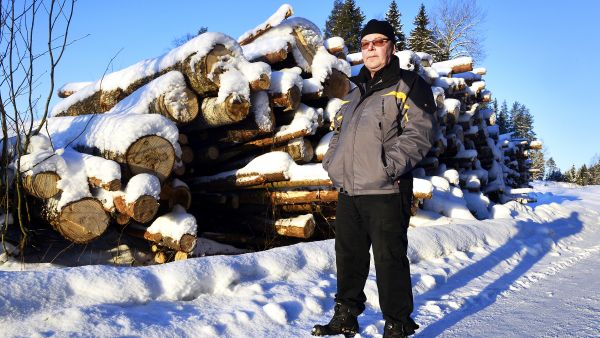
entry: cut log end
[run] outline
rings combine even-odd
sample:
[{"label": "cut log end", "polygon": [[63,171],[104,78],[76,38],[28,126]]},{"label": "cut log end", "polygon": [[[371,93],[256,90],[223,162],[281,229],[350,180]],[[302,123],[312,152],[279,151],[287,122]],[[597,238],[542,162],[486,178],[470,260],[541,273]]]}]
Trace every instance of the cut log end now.
[{"label": "cut log end", "polygon": [[127,151],[126,156],[126,161],[132,175],[143,173],[155,174],[162,183],[171,173],[175,162],[175,152],[172,144],[162,137],[154,135],[146,136],[139,139],[132,144]]},{"label": "cut log end", "polygon": [[98,200],[91,198],[85,198],[80,200],[70,203],[63,207],[57,220],[53,221],[53,226],[67,239],[77,244],[86,243],[98,237],[104,233],[108,226],[109,222],[109,217],[102,205]]},{"label": "cut log end", "polygon": [[266,74],[260,74],[259,78],[255,80],[250,82],[250,90],[255,91],[268,90],[270,86],[270,79],[268,75]]},{"label": "cut log end", "polygon": [[145,195],[139,198],[134,204],[132,208],[132,218],[137,221],[141,223],[146,223],[152,220],[157,213],[159,205],[154,197]]},{"label": "cut log end", "polygon": [[150,112],[157,113],[167,117],[177,123],[185,124],[195,120],[199,113],[200,106],[195,92],[188,88],[161,95],[150,104]]},{"label": "cut log end", "polygon": [[96,187],[101,188],[108,191],[116,191],[121,189],[121,181],[118,179],[113,180],[108,182],[104,182],[101,180],[97,178],[93,177],[89,177],[88,180],[89,184],[93,187]]},{"label": "cut log end", "polygon": [[300,103],[302,94],[301,90],[297,86],[293,85],[286,93],[270,93],[270,98],[272,106],[277,107],[283,107],[285,111],[291,111],[297,109]]},{"label": "cut log end", "polygon": [[336,69],[333,69],[331,74],[329,78],[324,85],[324,95],[331,99],[332,98],[336,98],[341,99],[346,96],[349,91],[350,87],[350,83],[348,77],[343,73]]},{"label": "cut log end", "polygon": [[134,220],[140,223],[146,223],[152,220],[156,214],[158,210],[159,205],[155,198],[151,196],[147,195],[142,195],[134,201],[128,204],[122,196],[117,196],[114,200],[115,206],[119,213],[126,215],[130,217]]},{"label": "cut log end", "polygon": [[61,191],[57,187],[57,183],[60,179],[60,177],[57,173],[48,171],[49,172],[41,172],[31,176],[25,176],[23,180],[23,185],[26,191],[33,196],[43,199],[48,199],[57,195]]}]

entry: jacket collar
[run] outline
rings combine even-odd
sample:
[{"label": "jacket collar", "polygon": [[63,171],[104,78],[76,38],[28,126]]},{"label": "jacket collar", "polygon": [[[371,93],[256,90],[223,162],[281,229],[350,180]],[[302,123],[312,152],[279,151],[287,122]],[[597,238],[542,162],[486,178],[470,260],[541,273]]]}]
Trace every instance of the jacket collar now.
[{"label": "jacket collar", "polygon": [[359,88],[361,92],[361,96],[367,96],[376,91],[388,87],[397,83],[401,77],[401,69],[399,65],[399,60],[396,55],[392,55],[389,63],[383,68],[376,72],[372,78],[369,70],[364,65],[360,70],[359,74],[351,79]]}]

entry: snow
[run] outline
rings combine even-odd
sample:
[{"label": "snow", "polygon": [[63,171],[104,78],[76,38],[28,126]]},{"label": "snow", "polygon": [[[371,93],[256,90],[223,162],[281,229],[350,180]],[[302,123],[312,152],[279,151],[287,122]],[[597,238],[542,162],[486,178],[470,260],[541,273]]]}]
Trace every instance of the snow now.
[{"label": "snow", "polygon": [[329,100],[324,112],[324,120],[328,122],[332,122],[334,121],[334,117],[344,104],[348,102],[345,101],[337,98],[333,98]]},{"label": "snow", "polygon": [[357,52],[355,53],[351,53],[346,56],[346,59],[349,63],[354,64],[360,63],[361,65],[363,62],[362,52]]},{"label": "snow", "polygon": [[234,58],[242,57],[242,51],[237,42],[225,34],[213,32],[207,32],[192,39],[180,46],[157,58],[144,60],[121,70],[104,75],[101,79],[81,89],[72,95],[56,104],[52,110],[51,116],[55,116],[66,109],[73,104],[89,97],[99,90],[108,91],[119,89],[125,90],[133,83],[146,77],[152,76],[181,62],[191,55],[190,62],[193,65],[200,61],[202,57],[209,53],[215,45],[221,44],[231,51]]},{"label": "snow", "polygon": [[151,225],[147,230],[150,233],[159,233],[164,237],[169,237],[175,240],[180,240],[184,234],[190,234],[195,236],[197,231],[197,225],[195,217],[192,215],[187,213],[183,207],[179,205],[175,205],[170,213],[161,216],[154,220]]},{"label": "snow", "polygon": [[251,93],[251,112],[253,113],[255,122],[258,127],[261,131],[269,132],[273,130],[274,126],[274,122],[271,116],[272,113],[269,100],[268,94],[264,91],[260,91]]},{"label": "snow", "polygon": [[[334,239],[284,247],[248,254],[194,258],[158,266],[136,267],[118,267],[103,265],[62,268],[58,266],[20,263],[18,258],[3,256],[0,262],[0,311],[3,315],[0,320],[4,336],[38,336],[50,333],[61,336],[120,336],[291,337],[308,336],[314,323],[326,323],[332,315],[336,288]],[[600,186],[577,187],[572,185],[535,183],[533,194],[539,202],[525,206],[514,202],[494,206],[493,219],[478,221],[437,216],[421,210],[414,219],[422,223],[409,229],[409,253],[415,302],[414,318],[421,326],[415,337],[451,337],[596,336],[600,326],[597,317],[600,301],[597,295],[600,265]],[[366,311],[359,317],[360,337],[380,337],[384,331],[378,302],[374,267],[372,263],[365,290],[367,296]]]},{"label": "snow", "polygon": [[177,118],[182,114],[186,114],[185,105],[181,104],[183,96],[185,95],[186,83],[183,74],[178,71],[171,71],[153,80],[141,87],[125,98],[117,103],[108,113],[135,114],[149,114],[151,102],[162,95],[165,95],[165,102],[172,110],[174,114],[173,118]]},{"label": "snow", "polygon": [[129,180],[126,187],[124,191],[125,195],[125,203],[132,203],[144,195],[148,195],[153,197],[158,200],[160,195],[161,185],[159,180],[156,176],[146,173],[142,173],[134,176]]},{"label": "snow", "polygon": [[400,68],[412,71],[418,71],[421,67],[421,60],[419,56],[415,52],[408,50],[405,50],[394,53],[399,58],[399,62]]},{"label": "snow", "polygon": [[341,37],[333,37],[329,38],[324,41],[324,46],[329,50],[335,49],[339,49],[343,50],[346,55],[347,53],[347,48],[346,48],[344,39]]},{"label": "snow", "polygon": [[[284,20],[279,24],[270,29],[256,39],[250,44],[267,44],[267,46],[257,48],[263,51],[275,51],[281,49],[288,42],[291,46],[296,47],[296,41],[293,36],[294,29],[297,29],[306,43],[312,48],[316,49],[324,44],[321,33],[318,27],[314,25],[311,21],[298,17],[292,17]],[[308,73],[311,73],[311,66],[301,53],[297,48],[292,48],[292,54],[298,66]],[[249,49],[250,59],[255,57],[257,50]],[[275,48],[274,44],[279,48]]]},{"label": "snow", "polygon": [[334,69],[340,71],[350,78],[351,74],[350,64],[346,61],[338,58],[330,54],[325,47],[319,47],[314,57],[311,65],[312,75],[313,78],[323,83],[328,79]]},{"label": "snow", "polygon": [[275,36],[271,37],[263,38],[257,41],[250,43],[246,45],[242,46],[243,53],[245,57],[249,60],[255,60],[260,58],[268,54],[277,52],[281,50],[287,50],[288,46],[288,39],[284,39]]},{"label": "snow", "polygon": [[241,176],[246,176],[258,174],[275,173],[280,173],[282,172],[287,173],[291,162],[293,161],[288,153],[280,151],[274,151],[258,156],[241,169],[237,170],[236,175]]},{"label": "snow", "polygon": [[64,206],[71,202],[79,200],[83,198],[92,196],[88,184],[88,177],[85,170],[85,162],[82,154],[67,148],[61,156],[64,164],[57,167],[57,172],[61,178],[57,183],[57,188],[62,191],[58,198],[56,206],[57,210],[61,210],[63,206]]},{"label": "snow", "polygon": [[58,92],[68,92],[66,91],[72,92],[76,92],[81,89],[93,83],[94,82],[75,82],[67,83],[62,86],[58,89]]},{"label": "snow", "polygon": [[248,102],[250,98],[250,90],[248,81],[242,72],[236,69],[230,69],[220,75],[220,83],[217,100],[217,103],[223,103],[230,95],[239,96],[243,97]]},{"label": "snow", "polygon": [[131,114],[116,113],[112,114],[99,114],[76,116],[54,117],[47,120],[48,131],[52,137],[52,142],[56,148],[64,148],[68,145],[75,147],[79,146],[89,148],[94,148],[115,153],[124,154],[130,145],[141,137],[147,135],[158,135],[169,141],[174,147],[176,156],[181,156],[181,149],[178,142],[179,133],[175,124],[167,118],[157,114]]},{"label": "snow", "polygon": [[89,178],[93,177],[98,179],[105,184],[114,180],[121,180],[121,169],[118,163],[96,156],[85,154],[81,154],[83,159],[86,176]]},{"label": "snow", "polygon": [[431,196],[433,192],[433,184],[427,180],[419,178],[413,178],[413,194],[427,195]]},{"label": "snow", "polygon": [[445,61],[432,63],[432,67],[437,70],[435,71],[441,72],[437,69],[445,70],[449,68],[450,68],[461,65],[473,64],[473,59],[470,57],[465,57],[467,56],[463,57],[460,57]]},{"label": "snow", "polygon": [[301,70],[299,67],[295,67],[291,69],[286,69],[279,71],[273,71],[271,77],[271,84],[268,92],[275,93],[285,93],[289,90],[294,86],[298,87],[301,91],[303,87],[303,80],[301,76],[300,77]]},{"label": "snow", "polygon": [[454,74],[452,76],[455,78],[462,78],[466,80],[467,81],[479,81],[482,79],[482,75],[478,74],[473,71],[468,71],[470,72],[466,72]]},{"label": "snow", "polygon": [[295,113],[294,117],[292,121],[289,125],[285,125],[278,128],[275,137],[291,134],[299,131],[306,130],[308,134],[313,135],[316,131],[322,121],[323,113],[323,109],[321,108],[316,109],[306,105],[301,102]]},{"label": "snow", "polygon": [[271,27],[277,26],[279,24],[284,20],[285,20],[288,13],[293,13],[293,8],[288,4],[283,4],[275,13],[264,22],[259,25],[253,29],[248,31],[243,34],[238,38],[238,42],[241,42],[246,39],[252,36],[257,34],[257,32],[262,31]]},{"label": "snow", "polygon": [[315,94],[322,95],[322,93],[324,89],[323,84],[317,79],[313,78],[309,78],[307,79],[303,79],[302,92],[303,95],[308,94]]},{"label": "snow", "polygon": [[321,138],[315,150],[315,154],[319,157],[323,157],[327,151],[328,150],[330,141],[334,134],[334,131],[330,131]]}]

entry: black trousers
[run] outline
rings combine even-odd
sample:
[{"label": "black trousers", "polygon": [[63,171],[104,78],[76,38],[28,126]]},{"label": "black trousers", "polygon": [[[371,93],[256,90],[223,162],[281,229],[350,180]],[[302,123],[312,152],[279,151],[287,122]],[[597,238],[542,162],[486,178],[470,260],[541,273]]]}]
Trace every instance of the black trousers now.
[{"label": "black trousers", "polygon": [[408,242],[407,235],[412,197],[412,191],[394,194],[349,196],[340,192],[337,206],[335,227],[336,233],[335,242],[337,273],[337,288],[336,301],[348,305],[356,316],[364,311],[366,298],[363,290],[369,273],[370,257],[369,251],[372,244],[376,273],[376,279],[380,305],[385,319],[410,324],[414,323],[410,317],[414,307],[407,250]]}]

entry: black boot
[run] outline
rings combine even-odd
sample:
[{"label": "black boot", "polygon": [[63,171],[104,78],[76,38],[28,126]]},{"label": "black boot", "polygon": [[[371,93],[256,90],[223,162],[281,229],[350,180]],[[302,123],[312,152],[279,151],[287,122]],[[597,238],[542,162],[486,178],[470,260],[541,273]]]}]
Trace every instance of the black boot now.
[{"label": "black boot", "polygon": [[419,328],[419,326],[411,320],[410,323],[405,324],[397,321],[387,320],[384,327],[384,331],[383,338],[405,338],[415,333],[415,330]]},{"label": "black boot", "polygon": [[357,319],[357,316],[351,313],[351,309],[347,306],[340,303],[336,303],[333,317],[327,325],[315,325],[310,333],[315,336],[322,336],[343,334],[347,337],[352,337],[359,332],[359,327]]}]

